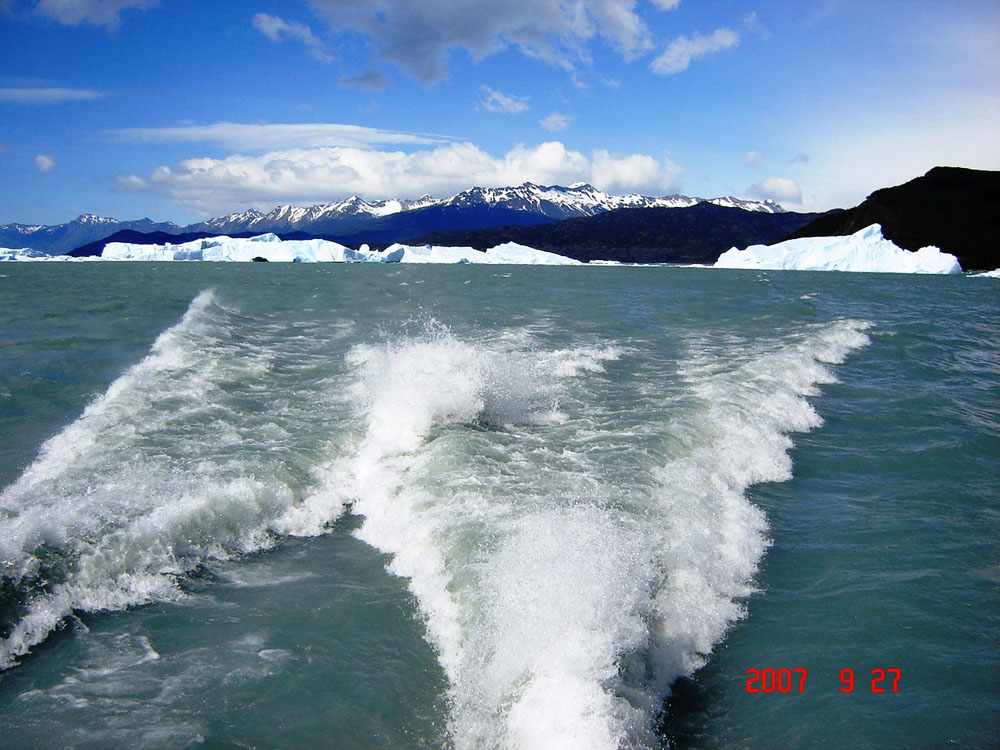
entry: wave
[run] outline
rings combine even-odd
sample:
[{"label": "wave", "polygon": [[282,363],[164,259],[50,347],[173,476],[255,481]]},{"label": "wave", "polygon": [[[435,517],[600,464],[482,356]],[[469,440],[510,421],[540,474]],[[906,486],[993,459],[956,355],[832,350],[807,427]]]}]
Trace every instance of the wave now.
[{"label": "wave", "polygon": [[[355,452],[326,466],[326,503],[311,519],[317,532],[330,508],[348,504],[365,519],[356,535],[393,557],[388,570],[407,579],[426,620],[427,632],[450,682],[450,733],[457,747],[570,748],[654,746],[653,725],[673,679],[696,670],[742,610],[767,543],[765,517],[744,495],[751,483],[790,478],[789,432],[811,429],[822,422],[805,398],[835,379],[827,367],[868,342],[862,322],[840,321],[742,353],[731,343],[715,356],[696,344],[682,372],[690,379],[685,409],[660,428],[661,452],[643,449],[653,431],[622,430],[624,405],[607,403],[615,381],[604,369],[614,363],[627,373],[627,351],[616,347],[584,347],[546,352],[489,341],[463,341],[444,329],[377,347],[356,346],[349,357],[357,375],[352,396],[366,426]],[[309,513],[300,506],[288,520],[290,533],[310,533]],[[602,463],[616,450],[625,468],[616,474]],[[628,487],[605,479],[631,471]]]},{"label": "wave", "polygon": [[[865,323],[843,319],[764,342],[692,338],[680,344],[686,354],[671,363],[633,343],[593,341],[547,344],[545,327],[463,337],[433,322],[420,332],[351,347],[344,356],[294,325],[255,342],[247,340],[260,321],[245,321],[209,290],[197,295],[180,321],[160,335],[145,358],[123,374],[72,423],[42,446],[38,457],[0,497],[0,602],[3,606],[0,668],[8,668],[78,610],[118,609],[182,596],[184,575],[205,564],[270,547],[282,536],[322,535],[349,509],[363,519],[355,535],[390,556],[389,571],[407,579],[449,684],[449,731],[456,747],[605,748],[655,746],[654,725],[672,681],[697,669],[742,611],[768,540],[766,518],[745,496],[750,484],[790,478],[789,433],[816,428],[821,420],[807,399],[835,378],[829,368],[868,342]],[[282,359],[282,340],[311,352]]]},{"label": "wave", "polygon": [[[255,473],[253,462],[263,465],[270,445],[247,449],[248,424],[225,386],[269,367],[267,351],[241,344],[213,290],[205,290],[193,299],[181,320],[158,336],[147,356],[116,379],[105,392],[86,407],[79,418],[43,444],[37,458],[0,497],[0,668],[7,668],[62,624],[74,610],[96,611],[116,609],[181,596],[179,577],[207,561],[265,548],[274,542],[266,523],[296,499],[296,487],[273,471]],[[246,454],[242,462],[232,456],[238,450]]]}]

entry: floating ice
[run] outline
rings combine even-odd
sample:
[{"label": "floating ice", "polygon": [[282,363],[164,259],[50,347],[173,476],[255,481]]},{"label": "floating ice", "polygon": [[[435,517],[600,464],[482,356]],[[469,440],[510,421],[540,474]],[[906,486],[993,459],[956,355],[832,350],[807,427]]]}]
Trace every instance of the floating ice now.
[{"label": "floating ice", "polygon": [[915,252],[906,251],[884,238],[880,224],[873,224],[852,235],[847,236],[800,238],[769,245],[752,245],[743,250],[732,248],[721,255],[713,267],[720,268],[772,270],[810,270],[936,274],[962,273],[957,257],[932,246],[924,247]]},{"label": "floating ice", "polygon": [[420,263],[532,264],[563,265],[580,263],[572,259],[513,243],[506,243],[483,252],[470,247],[416,246],[394,244],[381,251],[372,251],[366,244],[355,250],[334,242],[320,239],[300,240],[283,240],[271,233],[250,238],[212,237],[178,244],[150,245],[127,243],[108,243],[100,257],[105,260],[136,260],[159,261],[188,260],[248,262],[259,259],[275,262],[353,262]]},{"label": "floating ice", "polygon": [[471,247],[413,246],[398,244],[392,245],[379,254],[382,262],[427,263],[517,264],[580,265],[579,261],[563,256],[511,242],[507,242],[484,251],[479,251]]},{"label": "floating ice", "polygon": [[356,251],[334,242],[320,239],[300,240],[282,240],[276,235],[269,233],[250,238],[234,238],[222,236],[199,239],[177,244],[167,243],[163,245],[112,242],[106,245],[101,255],[101,259],[118,261],[131,260],[156,261],[191,260],[249,262],[257,258],[273,262],[346,262],[372,260],[372,255],[365,246]]},{"label": "floating ice", "polygon": [[61,261],[78,260],[70,256],[60,255],[51,255],[42,251],[37,250],[30,248],[0,248],[0,262],[5,261],[50,261],[57,260]]}]

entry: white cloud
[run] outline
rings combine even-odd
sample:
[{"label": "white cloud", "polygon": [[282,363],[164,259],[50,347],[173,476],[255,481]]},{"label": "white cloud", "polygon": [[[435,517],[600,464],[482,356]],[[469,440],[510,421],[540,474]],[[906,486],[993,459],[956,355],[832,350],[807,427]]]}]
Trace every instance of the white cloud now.
[{"label": "white cloud", "polygon": [[568,128],[572,118],[564,113],[554,112],[539,121],[543,128],[551,132],[555,132],[564,130]]},{"label": "white cloud", "polygon": [[427,145],[446,142],[451,139],[441,136],[404,133],[351,125],[324,123],[282,124],[256,124],[222,122],[214,124],[153,128],[135,128],[109,131],[114,138],[126,141],[156,143],[213,143],[235,151],[258,151],[300,148],[333,147],[337,146],[361,148],[380,145]]},{"label": "white cloud", "polygon": [[40,154],[34,158],[34,164],[41,173],[45,173],[51,171],[56,166],[56,162],[50,155]]},{"label": "white cloud", "polygon": [[482,108],[492,112],[509,113],[516,113],[528,110],[527,97],[518,97],[506,94],[484,85],[481,89],[483,96],[481,103]]},{"label": "white cloud", "polygon": [[51,104],[72,101],[85,101],[103,98],[110,95],[106,92],[89,89],[61,88],[1,88],[0,93],[0,103],[35,104]]},{"label": "white cloud", "polygon": [[935,166],[953,166],[1000,171],[1000,111],[995,97],[955,94],[948,97],[938,97],[915,106],[908,112],[866,113],[853,119],[839,118],[826,124],[826,129],[816,129],[806,146],[810,161],[803,168],[812,175],[810,183],[816,185],[815,192],[809,191],[805,203],[807,210],[825,210],[832,207],[850,207],[859,203],[874,190],[903,183],[922,175]]},{"label": "white cloud", "polygon": [[667,75],[675,74],[686,70],[694,59],[721,51],[736,46],[739,41],[739,35],[734,31],[727,29],[718,29],[710,35],[695,34],[691,39],[682,35],[668,45],[664,52],[651,63],[650,67],[656,74]]},{"label": "white cloud", "polygon": [[755,169],[759,169],[763,166],[763,162],[769,159],[767,156],[756,151],[750,150],[745,153],[744,158],[744,162],[749,166]]},{"label": "white cloud", "polygon": [[309,27],[299,22],[289,22],[279,17],[263,13],[258,13],[252,18],[252,23],[255,28],[272,42],[279,43],[286,38],[297,39],[306,46],[309,54],[316,59],[329,63],[333,58],[325,52],[323,42],[314,35]]},{"label": "white cloud", "polygon": [[[377,55],[399,65],[426,84],[431,84],[445,76],[447,57],[451,50],[462,48],[476,59],[481,59],[502,49],[513,48],[526,55],[572,70],[580,63],[589,63],[588,44],[598,36],[610,43],[628,61],[653,49],[650,29],[635,10],[636,0],[534,0],[530,2],[503,3],[492,0],[436,0],[432,2],[415,2],[411,0],[308,0],[312,9],[336,31],[355,30],[372,37]],[[660,0],[661,7],[674,5]]]},{"label": "white cloud", "polygon": [[670,10],[674,9],[679,6],[681,0],[653,0],[654,4],[658,7],[663,10]]},{"label": "white cloud", "polygon": [[781,204],[789,203],[797,205],[802,205],[802,194],[799,185],[792,179],[783,177],[771,176],[747,188],[747,195],[753,198],[761,200],[773,200]]},{"label": "white cloud", "polygon": [[554,140],[531,147],[519,144],[498,158],[469,143],[452,143],[410,153],[344,147],[280,150],[257,156],[235,155],[222,159],[198,158],[156,168],[147,176],[127,175],[118,178],[118,189],[127,192],[144,192],[162,195],[202,216],[214,215],[254,206],[265,210],[278,203],[315,204],[355,194],[370,198],[415,197],[424,194],[447,196],[473,186],[509,186],[529,181],[542,184],[569,184],[588,181],[600,189],[616,192],[659,192],[675,190],[681,169],[668,161],[661,164],[649,156],[638,154],[620,156],[597,150],[589,157]]},{"label": "white cloud", "polygon": [[36,12],[49,17],[65,25],[75,25],[85,22],[98,26],[103,25],[114,29],[120,22],[120,14],[128,8],[147,9],[157,4],[159,0],[40,0],[36,7]]}]

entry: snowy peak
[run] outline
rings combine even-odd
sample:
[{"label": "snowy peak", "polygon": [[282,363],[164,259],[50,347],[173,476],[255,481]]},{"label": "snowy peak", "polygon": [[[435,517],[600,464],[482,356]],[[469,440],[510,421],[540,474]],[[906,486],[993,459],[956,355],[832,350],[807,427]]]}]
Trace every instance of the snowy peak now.
[{"label": "snowy peak", "polygon": [[[556,219],[590,216],[603,212],[623,208],[642,208],[651,207],[684,208],[705,201],[701,199],[676,194],[662,197],[651,197],[638,194],[617,195],[604,192],[587,183],[576,183],[568,187],[556,186],[542,186],[528,182],[516,187],[496,188],[475,188],[458,194],[444,201],[444,205],[455,206],[492,205],[514,210],[535,212]],[[710,200],[718,205],[768,213],[777,213],[785,210],[772,201],[750,201],[729,197]]]},{"label": "snowy peak", "polygon": [[75,221],[77,224],[93,226],[119,224],[118,220],[110,218],[102,217],[92,214],[80,214]]},{"label": "snowy peak", "polygon": [[[416,199],[395,198],[368,200],[356,195],[341,201],[306,206],[278,205],[266,213],[254,208],[181,227],[168,223],[156,223],[147,219],[123,222],[90,214],[81,215],[73,221],[57,226],[0,225],[0,246],[27,247],[54,253],[66,252],[126,229],[145,232],[160,231],[171,233],[205,233],[220,235],[303,232],[308,234],[347,238],[371,235],[381,241],[404,241],[430,231],[440,231],[506,224],[526,225],[592,216],[622,208],[684,208],[706,202],[702,199],[679,195],[651,197],[638,194],[618,195],[604,192],[587,183],[576,183],[569,186],[546,186],[527,182],[513,187],[475,187],[444,199],[424,195]],[[754,212],[781,213],[784,209],[771,201],[752,201],[725,197],[712,199],[710,203]],[[406,216],[410,212],[422,213]]]},{"label": "snowy peak", "polygon": [[736,208],[744,210],[768,213],[784,213],[785,209],[779,204],[769,199],[762,201],[740,199],[730,196],[725,197],[713,198],[706,202],[725,207]]}]

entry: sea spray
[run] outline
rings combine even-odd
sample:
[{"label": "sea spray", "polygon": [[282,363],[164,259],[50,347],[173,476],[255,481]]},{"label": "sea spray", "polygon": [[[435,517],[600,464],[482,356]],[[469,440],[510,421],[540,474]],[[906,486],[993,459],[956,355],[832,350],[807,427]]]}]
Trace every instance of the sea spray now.
[{"label": "sea spray", "polygon": [[253,331],[236,311],[221,304],[211,289],[196,295],[180,321],[161,334],[143,359],[128,369],[86,407],[81,415],[42,445],[37,458],[0,496],[0,575],[4,576],[0,668],[8,667],[61,624],[75,610],[94,611],[114,609],[181,596],[179,577],[207,561],[267,548],[274,543],[268,523],[299,499],[303,470],[292,466],[291,432],[280,424],[283,404],[272,401],[270,410],[250,409],[255,392],[266,393],[256,382],[269,380],[273,350],[252,344]]},{"label": "sea spray", "polygon": [[[450,733],[455,746],[528,748],[654,746],[653,724],[672,679],[695,670],[737,617],[767,543],[765,518],[744,496],[750,483],[789,477],[788,432],[816,427],[820,420],[805,398],[833,377],[827,367],[867,341],[862,324],[842,320],[762,341],[731,337],[680,341],[677,361],[644,359],[639,343],[584,336],[556,341],[542,326],[457,334],[440,325],[308,359],[279,384],[276,343],[260,333],[261,320],[246,320],[207,292],[195,299],[182,321],[164,333],[144,360],[125,373],[68,428],[44,446],[38,460],[2,496],[5,575],[20,588],[3,646],[7,666],[77,609],[101,610],[178,597],[183,574],[200,565],[273,545],[277,536],[325,534],[348,507],[363,519],[356,536],[392,556],[388,570],[408,579],[447,678]],[[293,437],[301,425],[327,426],[326,459],[302,452]],[[661,387],[653,363],[665,373]]]},{"label": "sea spray", "polygon": [[330,489],[365,519],[356,535],[393,557],[388,570],[408,578],[450,684],[450,732],[457,747],[600,748],[655,745],[652,726],[672,680],[697,668],[742,610],[759,560],[767,546],[765,518],[743,494],[755,482],[789,478],[788,432],[811,429],[821,422],[804,397],[834,378],[826,367],[868,341],[859,322],[839,321],[761,346],[730,341],[716,359],[695,345],[688,367],[703,371],[691,384],[684,413],[658,427],[661,452],[635,448],[619,458],[632,464],[634,484],[626,490],[603,482],[596,444],[635,444],[635,434],[618,434],[609,416],[617,406],[592,407],[612,391],[605,367],[628,355],[621,348],[587,346],[546,351],[501,339],[463,340],[442,329],[375,347],[355,347],[349,358],[356,371],[355,398],[367,425],[355,453],[328,466]]}]

